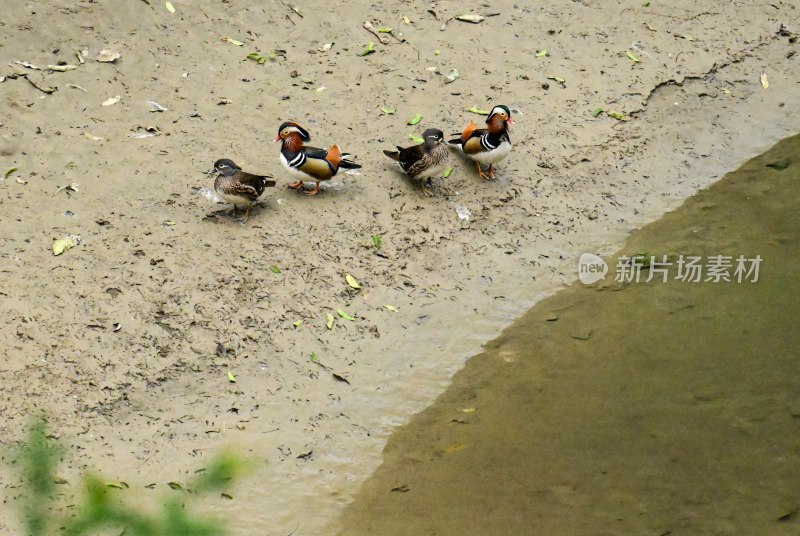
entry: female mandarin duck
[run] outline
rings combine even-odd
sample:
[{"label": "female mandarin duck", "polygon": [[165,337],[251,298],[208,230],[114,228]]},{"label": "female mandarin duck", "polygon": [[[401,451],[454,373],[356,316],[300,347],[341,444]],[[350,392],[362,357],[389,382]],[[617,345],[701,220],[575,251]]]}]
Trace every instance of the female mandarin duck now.
[{"label": "female mandarin duck", "polygon": [[396,161],[411,179],[420,181],[423,193],[427,196],[432,195],[425,181],[443,174],[447,166],[449,158],[448,148],[444,140],[444,135],[442,131],[437,129],[428,129],[422,133],[424,143],[405,148],[397,147],[397,151],[383,150],[384,154]]},{"label": "female mandarin duck", "polygon": [[[478,125],[471,121],[463,130],[460,138],[450,140],[449,144],[458,145],[468,157],[475,161],[479,175],[483,179],[494,178],[493,164],[505,158],[510,152],[512,147],[509,135],[509,125],[514,124],[510,110],[506,105],[497,105],[491,111],[486,121],[487,129],[478,129]],[[484,172],[482,165],[488,165],[488,171]]]},{"label": "female mandarin duck", "polygon": [[245,172],[230,159],[219,159],[214,164],[214,169],[218,174],[213,186],[215,190],[224,200],[233,204],[232,215],[237,217],[238,205],[246,206],[246,211],[244,217],[237,220],[241,223],[246,223],[249,218],[252,206],[267,187],[275,186],[276,182],[265,176],[257,175]]},{"label": "female mandarin duck", "polygon": [[305,181],[316,182],[316,187],[305,194],[314,196],[320,192],[320,183],[330,179],[338,173],[339,167],[353,169],[361,168],[360,165],[346,159],[350,155],[341,151],[338,146],[334,145],[327,149],[322,149],[304,145],[304,142],[310,141],[310,136],[306,130],[296,123],[292,122],[285,122],[280,125],[278,135],[273,141],[282,143],[280,157],[281,163],[297,181],[288,185],[291,189],[297,189],[303,186]]}]

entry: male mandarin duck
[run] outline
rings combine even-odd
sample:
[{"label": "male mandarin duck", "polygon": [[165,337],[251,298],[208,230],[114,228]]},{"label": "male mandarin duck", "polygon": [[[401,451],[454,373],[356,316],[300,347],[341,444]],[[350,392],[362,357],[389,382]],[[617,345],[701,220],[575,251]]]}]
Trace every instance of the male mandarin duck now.
[{"label": "male mandarin duck", "polygon": [[420,181],[423,193],[427,196],[432,195],[430,189],[426,186],[426,181],[443,173],[447,166],[449,158],[449,153],[442,130],[437,129],[428,129],[422,133],[424,143],[405,148],[397,147],[397,151],[391,151],[383,150],[384,154],[396,161],[411,179]]},{"label": "male mandarin duck", "polygon": [[281,163],[297,181],[289,184],[290,188],[297,189],[303,186],[304,182],[316,182],[316,187],[305,194],[314,196],[320,192],[320,183],[330,179],[335,176],[340,167],[352,169],[362,168],[360,165],[346,159],[350,155],[341,151],[338,146],[334,145],[327,149],[322,149],[304,145],[304,142],[310,141],[310,136],[306,130],[296,123],[292,122],[285,122],[280,125],[278,135],[273,141],[282,143],[280,157]]},{"label": "male mandarin duck", "polygon": [[249,218],[251,210],[253,204],[264,191],[266,187],[273,187],[277,183],[273,180],[269,180],[266,176],[257,175],[245,172],[230,159],[219,159],[214,164],[214,170],[218,175],[214,183],[214,189],[224,200],[233,204],[232,215],[237,215],[239,205],[246,206],[246,211],[243,219],[237,219],[242,223],[246,223]]},{"label": "male mandarin duck", "polygon": [[[486,121],[487,129],[478,129],[478,125],[471,121],[463,130],[460,138],[450,140],[449,144],[458,145],[468,157],[475,161],[479,175],[483,179],[494,178],[493,164],[505,158],[510,152],[512,147],[509,135],[509,125],[514,124],[510,110],[506,105],[497,105],[491,111]],[[488,165],[488,171],[484,172],[482,165]]]}]

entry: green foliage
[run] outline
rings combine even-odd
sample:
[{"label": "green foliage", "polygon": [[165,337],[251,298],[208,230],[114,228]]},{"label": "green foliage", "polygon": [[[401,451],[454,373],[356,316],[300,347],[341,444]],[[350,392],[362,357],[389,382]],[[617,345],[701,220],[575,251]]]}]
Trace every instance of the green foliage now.
[{"label": "green foliage", "polygon": [[106,484],[95,476],[84,476],[85,494],[77,506],[75,516],[67,516],[56,511],[54,503],[56,472],[63,450],[56,441],[48,438],[44,422],[38,421],[31,426],[27,439],[18,456],[24,481],[21,512],[28,536],[51,536],[59,533],[68,536],[89,536],[109,528],[121,529],[126,536],[220,536],[226,533],[217,521],[188,513],[184,505],[192,496],[225,490],[242,469],[242,462],[232,454],[219,455],[206,467],[197,471],[196,476],[186,488],[174,482],[170,487],[177,492],[163,503],[160,511],[155,514],[144,514],[123,501],[124,487]]}]

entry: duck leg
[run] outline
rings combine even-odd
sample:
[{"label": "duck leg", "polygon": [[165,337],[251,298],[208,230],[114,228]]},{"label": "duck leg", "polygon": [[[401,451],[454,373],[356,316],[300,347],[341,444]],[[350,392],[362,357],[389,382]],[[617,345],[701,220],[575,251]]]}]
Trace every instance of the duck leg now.
[{"label": "duck leg", "polygon": [[433,195],[431,188],[428,185],[428,181],[429,183],[430,179],[423,179],[423,181],[421,181],[421,185],[422,193],[427,197],[432,197]]},{"label": "duck leg", "polygon": [[315,188],[309,191],[305,192],[305,194],[310,196],[313,195],[317,195],[320,191],[320,182],[318,181],[317,180]]},{"label": "duck leg", "polygon": [[288,186],[288,188],[295,189],[297,189],[303,186],[303,181],[299,181],[291,183]]},{"label": "duck leg", "polygon": [[241,224],[243,224],[247,222],[249,218],[252,207],[252,205],[248,205],[245,214],[243,218],[237,218],[237,221]]},{"label": "duck leg", "polygon": [[478,173],[481,179],[486,180],[487,180],[491,177],[485,173],[484,172],[480,163],[476,161],[476,165],[477,167]]}]

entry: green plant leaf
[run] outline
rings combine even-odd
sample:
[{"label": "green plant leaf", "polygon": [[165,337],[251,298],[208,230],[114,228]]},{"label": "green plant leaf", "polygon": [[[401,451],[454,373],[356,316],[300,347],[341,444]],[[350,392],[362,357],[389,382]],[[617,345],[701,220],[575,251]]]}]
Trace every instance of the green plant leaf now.
[{"label": "green plant leaf", "polygon": [[631,52],[627,50],[627,55],[632,62],[637,63],[641,61]]},{"label": "green plant leaf", "polygon": [[423,143],[424,143],[424,139],[419,136],[415,135],[411,134],[413,135],[409,135],[409,139],[413,142],[418,144]]},{"label": "green plant leaf", "polygon": [[337,309],[337,314],[342,318],[348,320],[353,321],[356,319],[355,318],[351,316],[341,309]]},{"label": "green plant leaf", "polygon": [[417,113],[413,118],[409,120],[407,124],[410,125],[415,125],[419,123],[422,119],[423,117],[421,114]]},{"label": "green plant leaf", "polygon": [[302,320],[298,320],[294,322],[293,321],[293,326],[296,328],[302,325],[304,321],[301,319]]},{"label": "green plant leaf", "polygon": [[16,167],[11,167],[7,169],[4,174],[4,178],[6,178],[14,172],[18,170],[18,168]]},{"label": "green plant leaf", "polygon": [[351,274],[347,273],[345,275],[346,282],[350,285],[349,286],[355,289],[360,289],[361,287],[359,283],[357,281]]},{"label": "green plant leaf", "polygon": [[166,9],[171,13],[175,13],[175,8],[171,2],[169,1],[168,0],[165,4]]},{"label": "green plant leaf", "polygon": [[236,377],[230,372],[227,373],[227,378],[230,383],[236,383]]},{"label": "green plant leaf", "polygon": [[628,121],[626,120],[630,119],[620,112],[612,111],[607,111],[606,114],[620,121]]},{"label": "green plant leaf", "polygon": [[387,107],[381,107],[380,109],[384,114],[391,115],[396,113],[396,109]]},{"label": "green plant leaf", "polygon": [[550,76],[547,78],[553,80],[556,82],[563,85],[565,84],[565,79],[562,78],[557,76]]},{"label": "green plant leaf", "polygon": [[275,265],[271,265],[269,268],[272,272],[276,274],[280,274],[281,272],[280,268]]},{"label": "green plant leaf", "polygon": [[598,117],[603,113],[606,111],[602,108],[597,108],[592,112],[592,116],[596,118],[597,117]]},{"label": "green plant leaf", "polygon": [[454,170],[453,167],[449,167],[444,171],[443,176],[443,178],[447,178],[452,174]]},{"label": "green plant leaf", "polygon": [[375,52],[375,46],[374,42],[370,41],[366,47],[358,54],[358,56],[363,57],[374,52]]},{"label": "green plant leaf", "polygon": [[536,58],[540,58],[548,55],[547,50],[543,49],[537,52],[536,52],[535,56]]},{"label": "green plant leaf", "polygon": [[373,247],[378,250],[380,250],[382,245],[382,237],[379,235],[373,235],[372,237]]},{"label": "green plant leaf", "polygon": [[469,112],[481,115],[488,115],[491,111],[487,110],[480,109],[475,106],[474,106],[468,110]]},{"label": "green plant leaf", "polygon": [[318,361],[318,357],[316,353],[317,352],[312,352],[309,357],[310,361],[314,363],[317,363]]}]

